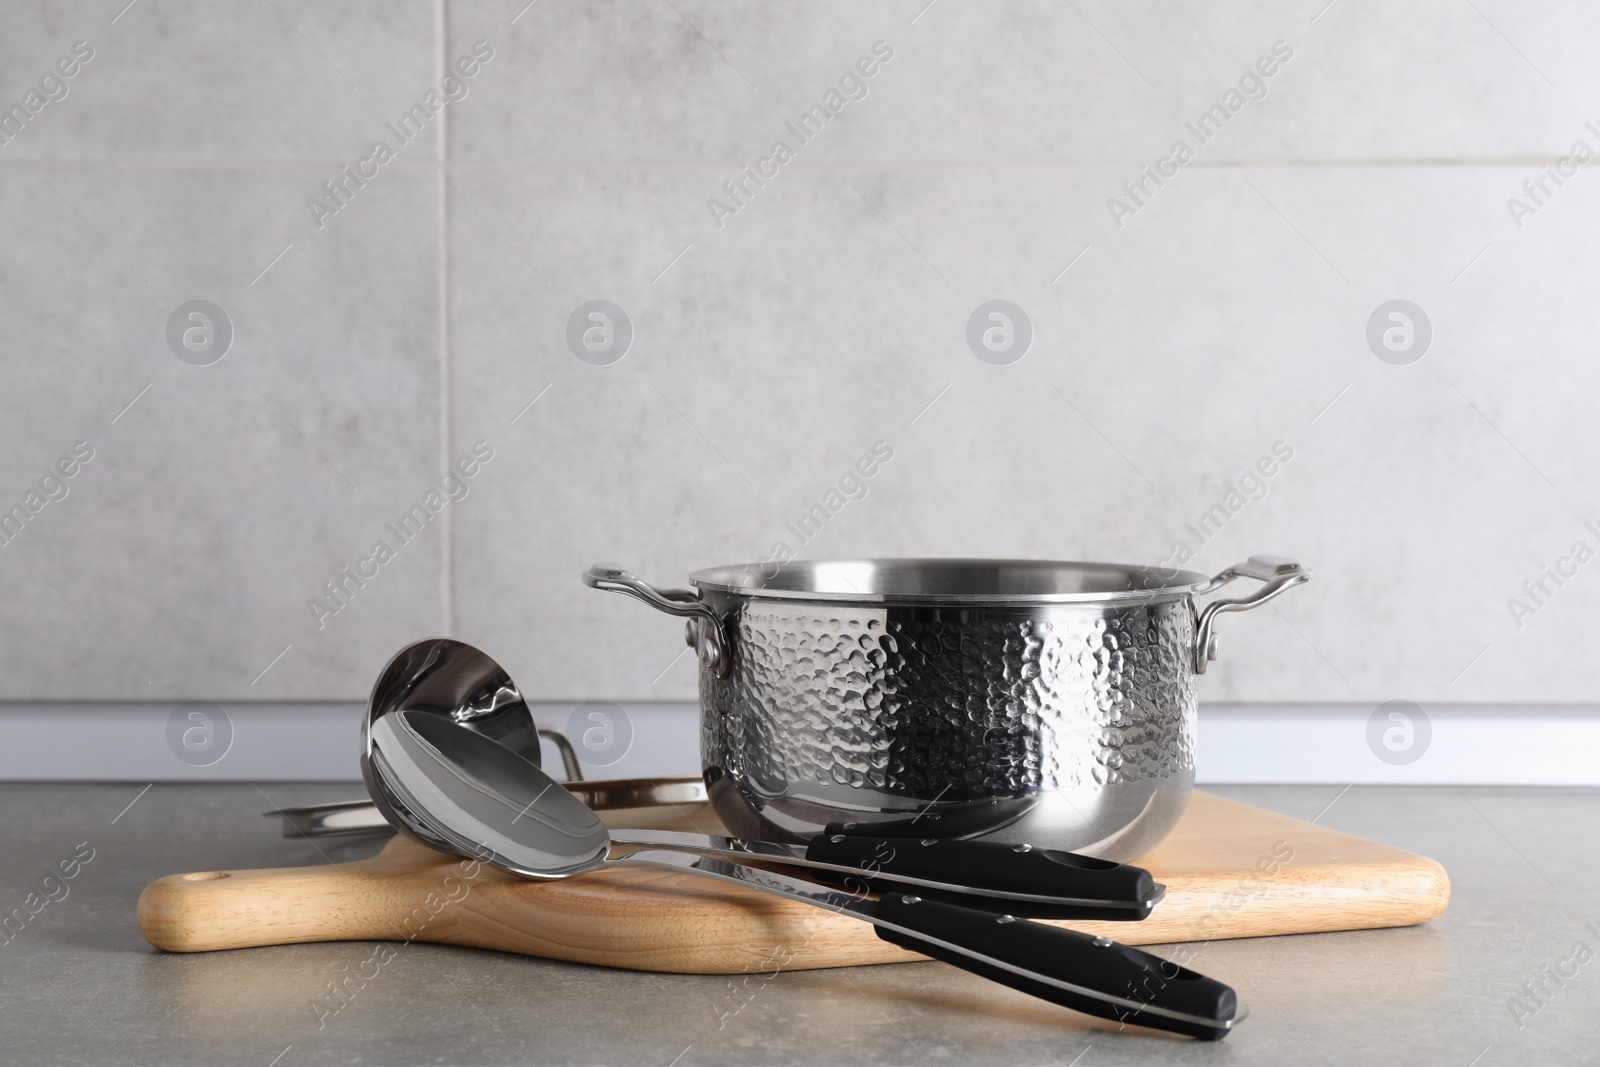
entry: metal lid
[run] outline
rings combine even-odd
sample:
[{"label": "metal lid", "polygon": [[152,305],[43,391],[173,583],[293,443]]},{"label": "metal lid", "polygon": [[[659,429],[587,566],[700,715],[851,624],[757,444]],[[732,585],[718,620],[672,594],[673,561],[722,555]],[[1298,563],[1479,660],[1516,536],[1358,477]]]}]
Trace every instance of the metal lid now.
[{"label": "metal lid", "polygon": [[689,581],[700,590],[766,599],[874,603],[1032,604],[1041,603],[1092,603],[1171,599],[1206,590],[1214,581],[1199,573],[1147,566],[1074,561],[906,558],[846,560],[798,560],[785,563],[758,563],[711,568],[693,573]]}]

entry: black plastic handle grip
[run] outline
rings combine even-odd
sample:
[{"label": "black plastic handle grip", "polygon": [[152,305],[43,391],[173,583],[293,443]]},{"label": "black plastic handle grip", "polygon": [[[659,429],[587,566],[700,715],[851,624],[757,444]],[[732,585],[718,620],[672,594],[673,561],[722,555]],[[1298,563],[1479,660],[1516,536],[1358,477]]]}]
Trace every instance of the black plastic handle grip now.
[{"label": "black plastic handle grip", "polygon": [[[847,833],[825,833],[812,839],[805,854],[808,860],[853,868],[851,875],[827,878],[852,889],[898,890],[967,907],[990,909],[1020,917],[1138,921],[1149,916],[1157,888],[1151,874],[1142,868],[1065,852],[985,841],[878,837]],[[973,895],[944,893],[931,889],[908,890],[882,875],[922,879],[963,887]],[[981,897],[983,890],[1072,899],[1086,903],[1044,902]]]},{"label": "black plastic handle grip", "polygon": [[[880,938],[1054,1003],[1092,1015],[1209,1040],[1226,1038],[1239,1006],[1233,988],[1138,949],[1073,931],[895,893],[885,895],[876,903],[876,918],[914,932],[875,927]],[[1158,1010],[1179,1013],[1187,1019],[1158,1014]]]}]

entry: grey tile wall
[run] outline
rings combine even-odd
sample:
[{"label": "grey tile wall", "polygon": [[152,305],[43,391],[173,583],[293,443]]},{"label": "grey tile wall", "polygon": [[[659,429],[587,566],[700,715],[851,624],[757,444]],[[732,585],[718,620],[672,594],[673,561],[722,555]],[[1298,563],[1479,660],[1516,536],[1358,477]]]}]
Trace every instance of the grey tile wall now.
[{"label": "grey tile wall", "polygon": [[[1558,3],[1109,4],[910,2],[759,5],[677,0],[207,5],[138,0],[134,5],[12,3],[0,42],[0,107],[19,102],[83,39],[95,53],[0,149],[0,504],[15,505],[80,440],[95,454],[0,550],[0,699],[359,700],[389,652],[411,638],[450,631],[497,654],[539,699],[685,699],[694,685],[677,624],[577,582],[585,565],[608,558],[666,584],[701,566],[766,557],[780,540],[808,556],[939,554],[1159,560],[1185,541],[1202,571],[1263,551],[1300,555],[1319,577],[1267,611],[1228,618],[1207,698],[1249,702],[1593,702],[1587,654],[1600,588],[1587,563],[1559,564],[1580,540],[1599,550],[1593,481],[1595,178],[1581,165],[1524,192],[1579,141],[1600,150],[1593,64],[1600,14]],[[1023,307],[1035,336],[1021,361],[996,367],[967,348],[968,316],[996,297]],[[598,298],[624,308],[634,335],[624,358],[599,366],[569,349],[568,318]],[[1420,361],[1395,366],[1368,346],[1368,318],[1397,297],[1424,309],[1433,337]],[[222,306],[235,334],[223,359],[174,355],[168,317],[196,298]],[[894,458],[806,545],[787,528],[880,440]],[[1204,541],[1188,530],[1275,447],[1293,455]],[[804,141],[788,125],[830,101],[838,112]],[[389,527],[417,505],[429,519],[405,542]],[[463,458],[474,475],[439,486]],[[1161,165],[1182,139],[1194,158]],[[781,139],[793,158],[763,165]]]}]

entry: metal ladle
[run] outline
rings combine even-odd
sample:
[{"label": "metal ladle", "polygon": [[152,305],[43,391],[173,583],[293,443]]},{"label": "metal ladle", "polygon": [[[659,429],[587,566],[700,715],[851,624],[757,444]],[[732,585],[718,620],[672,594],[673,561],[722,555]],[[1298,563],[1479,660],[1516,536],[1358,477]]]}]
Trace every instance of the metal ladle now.
[{"label": "metal ladle", "polygon": [[439,716],[410,710],[383,716],[369,727],[370,763],[377,777],[387,782],[400,806],[454,851],[533,879],[559,879],[614,866],[646,866],[699,874],[827,909],[872,923],[881,938],[1056,1003],[1094,1015],[1214,1040],[1225,1036],[1241,1015],[1234,991],[1226,985],[1109,939],[1032,923],[1027,920],[891,892],[876,901],[719,858],[648,850],[612,860],[609,855],[612,839],[595,813],[518,755]]},{"label": "metal ladle", "polygon": [[[374,776],[369,765],[369,732],[374,721],[402,709],[438,716],[500,744],[536,766],[542,764],[540,737],[548,737],[559,749],[567,776],[574,781],[582,778],[581,766],[567,737],[555,730],[539,727],[512,677],[490,656],[469,644],[445,638],[430,638],[413,643],[394,655],[381,673],[372,690],[362,728],[361,772],[374,805],[387,823],[398,828],[409,824],[384,782]],[[413,825],[408,833],[432,847],[448,850],[446,845],[420,825]]]},{"label": "metal ladle", "polygon": [[502,744],[538,765],[542,763],[540,737],[552,741],[560,752],[565,773],[573,781],[582,780],[581,766],[570,742],[561,732],[536,723],[521,692],[506,670],[491,657],[467,643],[445,638],[429,638],[410,644],[391,658],[376,682],[368,703],[367,723],[390,712],[403,709],[426,711],[444,716]]},{"label": "metal ladle", "polygon": [[[264,814],[282,819],[285,837],[320,837],[392,831],[396,825],[392,804],[366,771],[367,733],[372,721],[398,710],[416,710],[438,715],[494,740],[536,765],[542,765],[541,739],[550,741],[559,752],[568,783],[585,782],[580,762],[570,740],[559,730],[537,723],[520,690],[507,671],[490,656],[469,644],[446,638],[428,638],[404,647],[387,663],[374,686],[362,724],[362,770],[372,799],[284,807]],[[596,808],[638,807],[704,802],[707,794],[702,780],[697,777],[603,781],[584,784],[585,801]]]}]

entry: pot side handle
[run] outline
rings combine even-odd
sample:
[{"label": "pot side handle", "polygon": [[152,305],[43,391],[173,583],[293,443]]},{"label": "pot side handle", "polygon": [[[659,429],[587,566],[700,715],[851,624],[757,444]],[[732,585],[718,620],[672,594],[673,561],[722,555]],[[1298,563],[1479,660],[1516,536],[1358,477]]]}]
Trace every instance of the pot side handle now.
[{"label": "pot side handle", "polygon": [[598,563],[583,572],[582,579],[587,587],[629,595],[665,613],[690,619],[686,632],[686,643],[697,650],[702,665],[711,670],[719,677],[727,677],[728,665],[720,619],[716,611],[693,591],[678,589],[658,589],[614,564]]},{"label": "pot side handle", "polygon": [[1222,612],[1247,610],[1266,603],[1292,587],[1309,581],[1313,575],[1297,561],[1286,557],[1256,554],[1243,563],[1232,566],[1214,576],[1200,594],[1209,593],[1242,576],[1263,583],[1247,596],[1216,600],[1205,606],[1199,615],[1194,648],[1194,673],[1204,674],[1209,661],[1216,658],[1217,650],[1214,628],[1215,617]]}]

